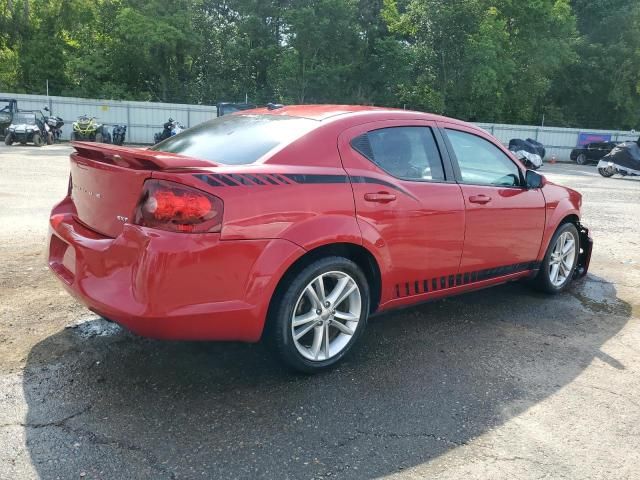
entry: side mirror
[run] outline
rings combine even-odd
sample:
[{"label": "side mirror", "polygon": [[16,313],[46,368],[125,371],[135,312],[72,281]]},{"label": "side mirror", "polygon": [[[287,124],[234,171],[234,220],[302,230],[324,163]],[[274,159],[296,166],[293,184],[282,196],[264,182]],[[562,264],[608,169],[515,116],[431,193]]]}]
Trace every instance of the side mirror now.
[{"label": "side mirror", "polygon": [[537,189],[541,188],[545,185],[546,181],[544,176],[532,170],[526,170],[525,181],[527,189]]}]

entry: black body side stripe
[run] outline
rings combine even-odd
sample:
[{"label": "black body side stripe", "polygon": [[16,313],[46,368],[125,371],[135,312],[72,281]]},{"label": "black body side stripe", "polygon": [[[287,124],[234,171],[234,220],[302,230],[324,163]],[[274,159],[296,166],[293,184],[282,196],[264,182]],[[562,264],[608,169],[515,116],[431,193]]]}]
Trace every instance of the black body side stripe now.
[{"label": "black body side stripe", "polygon": [[356,183],[380,185],[400,192],[416,200],[416,197],[402,187],[378,178],[359,176],[312,174],[280,174],[276,173],[264,174],[247,174],[231,173],[229,174],[194,174],[196,178],[212,186],[220,187],[223,186],[267,186],[287,184],[287,185],[298,184],[331,184]]},{"label": "black body side stripe", "polygon": [[[540,269],[540,262],[533,261],[476,271],[466,272],[460,274],[443,276],[435,278],[422,280],[423,289],[423,293],[429,293],[429,280],[431,280],[431,291],[440,290],[496,278],[507,275]],[[403,297],[411,295],[410,290],[410,283],[406,282],[403,289],[400,284],[395,285],[395,292],[397,298]],[[414,294],[420,294],[420,281],[414,281]],[[405,294],[401,294],[404,290]]]}]

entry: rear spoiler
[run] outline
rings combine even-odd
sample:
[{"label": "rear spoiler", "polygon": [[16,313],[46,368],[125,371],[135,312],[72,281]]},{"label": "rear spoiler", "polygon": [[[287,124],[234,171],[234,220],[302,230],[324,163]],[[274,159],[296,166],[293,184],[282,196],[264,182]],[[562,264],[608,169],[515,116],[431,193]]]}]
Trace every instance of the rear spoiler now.
[{"label": "rear spoiler", "polygon": [[206,168],[220,166],[216,163],[208,160],[204,160],[172,153],[151,150],[140,148],[125,147],[108,144],[78,141],[73,141],[71,144],[80,156],[86,158],[99,162],[137,170],[164,170],[180,168]]}]

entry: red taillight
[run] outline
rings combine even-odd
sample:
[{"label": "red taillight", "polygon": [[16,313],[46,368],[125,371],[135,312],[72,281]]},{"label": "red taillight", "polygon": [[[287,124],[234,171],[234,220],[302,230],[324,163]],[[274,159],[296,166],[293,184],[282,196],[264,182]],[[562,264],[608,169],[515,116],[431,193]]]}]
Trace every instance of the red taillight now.
[{"label": "red taillight", "polygon": [[186,233],[201,233],[220,232],[222,223],[223,203],[219,198],[197,189],[173,182],[162,180],[147,180],[144,184],[142,197],[137,207],[134,222],[138,225],[170,231]]}]

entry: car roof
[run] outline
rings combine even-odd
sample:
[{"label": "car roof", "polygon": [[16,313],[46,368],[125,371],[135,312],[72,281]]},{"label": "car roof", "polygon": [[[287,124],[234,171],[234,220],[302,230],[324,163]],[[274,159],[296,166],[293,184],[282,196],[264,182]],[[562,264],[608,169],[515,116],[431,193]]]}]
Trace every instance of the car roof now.
[{"label": "car roof", "polygon": [[248,115],[254,114],[290,116],[311,119],[319,121],[323,121],[339,117],[343,118],[350,117],[370,116],[381,117],[388,116],[399,119],[403,118],[419,118],[423,120],[438,120],[469,125],[475,127],[462,121],[434,114],[394,108],[357,105],[335,105],[313,104],[311,105],[289,105],[273,109],[265,108],[258,108],[235,113],[233,114]]}]

